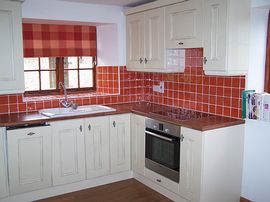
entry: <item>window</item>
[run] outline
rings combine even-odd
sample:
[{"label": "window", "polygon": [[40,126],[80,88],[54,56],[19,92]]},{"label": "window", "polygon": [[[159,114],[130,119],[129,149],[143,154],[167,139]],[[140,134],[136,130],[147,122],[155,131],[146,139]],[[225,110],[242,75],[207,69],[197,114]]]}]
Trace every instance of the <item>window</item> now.
[{"label": "window", "polygon": [[46,93],[49,91],[54,92],[60,92],[58,84],[59,82],[63,82],[68,90],[78,91],[89,90],[95,90],[95,57],[41,57],[39,58],[24,58],[24,64],[25,84],[26,92],[29,93],[39,94]]}]

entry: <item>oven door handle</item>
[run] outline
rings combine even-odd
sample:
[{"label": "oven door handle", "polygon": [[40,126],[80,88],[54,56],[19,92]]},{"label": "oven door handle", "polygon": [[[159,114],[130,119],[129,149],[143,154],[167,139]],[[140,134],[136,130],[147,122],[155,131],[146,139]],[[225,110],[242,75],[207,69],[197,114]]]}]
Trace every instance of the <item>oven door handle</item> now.
[{"label": "oven door handle", "polygon": [[152,132],[146,131],[145,129],[145,133],[151,135],[162,139],[165,140],[172,142],[174,141],[174,139],[165,137]]}]

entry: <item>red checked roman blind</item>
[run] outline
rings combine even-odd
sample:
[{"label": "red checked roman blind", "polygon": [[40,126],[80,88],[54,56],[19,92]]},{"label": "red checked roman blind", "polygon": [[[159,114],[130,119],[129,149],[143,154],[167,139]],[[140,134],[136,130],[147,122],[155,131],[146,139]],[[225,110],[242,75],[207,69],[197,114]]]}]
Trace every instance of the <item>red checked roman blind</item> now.
[{"label": "red checked roman blind", "polygon": [[23,37],[24,53],[24,57],[53,57],[76,56],[97,56],[96,39],[96,26],[68,25],[42,24],[23,23]]}]

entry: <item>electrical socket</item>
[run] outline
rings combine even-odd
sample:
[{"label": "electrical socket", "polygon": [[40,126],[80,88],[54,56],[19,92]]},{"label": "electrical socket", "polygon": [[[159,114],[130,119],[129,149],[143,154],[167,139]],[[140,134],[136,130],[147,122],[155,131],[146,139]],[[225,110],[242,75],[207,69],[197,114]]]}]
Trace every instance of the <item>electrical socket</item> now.
[{"label": "electrical socket", "polygon": [[164,93],[164,81],[160,81],[159,85],[153,85],[153,91],[155,92]]}]

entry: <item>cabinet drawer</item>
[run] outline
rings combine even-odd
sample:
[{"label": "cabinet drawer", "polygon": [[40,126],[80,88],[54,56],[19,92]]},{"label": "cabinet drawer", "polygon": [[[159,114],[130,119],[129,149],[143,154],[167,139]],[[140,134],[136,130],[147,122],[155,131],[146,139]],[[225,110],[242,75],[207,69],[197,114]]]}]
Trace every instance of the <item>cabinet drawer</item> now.
[{"label": "cabinet drawer", "polygon": [[145,176],[156,183],[173,192],[178,194],[179,192],[179,184],[170,180],[169,179],[162,176],[161,175],[154,172],[146,168],[145,169]]}]

